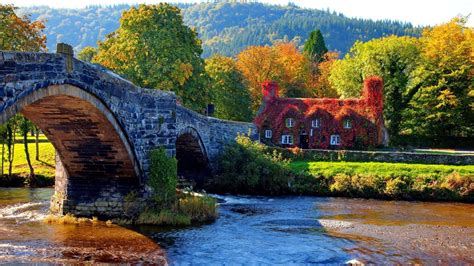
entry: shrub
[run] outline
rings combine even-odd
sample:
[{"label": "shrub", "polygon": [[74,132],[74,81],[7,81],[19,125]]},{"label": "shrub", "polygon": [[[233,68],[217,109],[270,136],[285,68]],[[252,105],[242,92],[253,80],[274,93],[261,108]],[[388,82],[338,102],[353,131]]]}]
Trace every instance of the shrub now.
[{"label": "shrub", "polygon": [[272,195],[279,194],[284,194],[289,192],[289,185],[292,176],[288,166],[289,161],[284,159],[281,153],[275,150],[273,151],[267,150],[267,147],[257,141],[252,141],[247,135],[239,135],[236,139],[236,143],[226,146],[218,161],[218,168],[217,175],[210,184],[209,188],[215,191],[245,194],[268,194]]},{"label": "shrub", "polygon": [[150,161],[151,159],[150,172],[149,184],[153,191],[153,198],[158,208],[165,208],[169,207],[174,203],[176,195],[177,177],[177,162],[176,158],[167,156],[165,148],[161,147],[158,149],[152,150],[150,153]]},{"label": "shrub", "polygon": [[186,195],[178,200],[178,212],[188,215],[191,221],[202,222],[213,220],[217,217],[216,200],[214,198],[207,196],[192,196]]}]

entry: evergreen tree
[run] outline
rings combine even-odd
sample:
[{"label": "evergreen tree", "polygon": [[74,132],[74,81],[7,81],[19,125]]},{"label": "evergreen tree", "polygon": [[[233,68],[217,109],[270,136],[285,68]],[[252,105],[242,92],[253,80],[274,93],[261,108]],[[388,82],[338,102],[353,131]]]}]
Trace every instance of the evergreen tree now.
[{"label": "evergreen tree", "polygon": [[311,32],[309,37],[305,43],[303,51],[313,62],[320,62],[324,60],[324,56],[328,51],[324,39],[320,30],[319,29]]}]

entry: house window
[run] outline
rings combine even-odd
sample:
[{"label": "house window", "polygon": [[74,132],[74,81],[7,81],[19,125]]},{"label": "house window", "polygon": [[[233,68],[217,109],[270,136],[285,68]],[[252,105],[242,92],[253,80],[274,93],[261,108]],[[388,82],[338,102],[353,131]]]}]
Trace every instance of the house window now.
[{"label": "house window", "polygon": [[319,128],[320,126],[320,120],[319,118],[317,119],[313,119],[312,122],[312,127],[315,128]]},{"label": "house window", "polygon": [[265,138],[269,139],[272,138],[272,130],[265,130]]},{"label": "house window", "polygon": [[345,129],[349,129],[352,128],[352,120],[348,119],[345,119],[343,125],[343,126]]},{"label": "house window", "polygon": [[282,138],[281,143],[284,144],[293,144],[293,136],[291,135],[282,135]]},{"label": "house window", "polygon": [[331,135],[330,142],[331,145],[340,145],[340,135]]},{"label": "house window", "polygon": [[286,127],[290,128],[294,126],[294,119],[292,118],[287,118],[285,122],[286,122]]}]

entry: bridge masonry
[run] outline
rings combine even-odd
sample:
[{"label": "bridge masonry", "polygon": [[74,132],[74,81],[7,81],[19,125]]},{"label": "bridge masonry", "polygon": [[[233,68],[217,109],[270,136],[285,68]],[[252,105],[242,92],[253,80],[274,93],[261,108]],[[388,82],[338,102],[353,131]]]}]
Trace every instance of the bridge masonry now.
[{"label": "bridge masonry", "polygon": [[46,135],[55,147],[57,154],[55,194],[52,199],[51,209],[58,213],[71,213],[82,216],[95,216],[112,218],[134,215],[128,209],[130,202],[126,201],[127,195],[137,194],[135,205],[145,204],[151,189],[147,186],[149,163],[149,151],[158,147],[164,147],[170,156],[176,155],[176,141],[183,134],[189,134],[198,145],[183,145],[185,153],[187,147],[199,147],[202,154],[211,169],[216,167],[217,157],[224,145],[233,141],[238,133],[249,133],[256,138],[256,127],[252,124],[220,120],[198,114],[179,105],[174,93],[151,89],[139,88],[116,74],[100,66],[89,64],[73,58],[71,49],[68,45],[59,47],[57,54],[45,53],[11,52],[0,51],[0,123],[4,123],[15,114],[21,113],[34,122]]}]

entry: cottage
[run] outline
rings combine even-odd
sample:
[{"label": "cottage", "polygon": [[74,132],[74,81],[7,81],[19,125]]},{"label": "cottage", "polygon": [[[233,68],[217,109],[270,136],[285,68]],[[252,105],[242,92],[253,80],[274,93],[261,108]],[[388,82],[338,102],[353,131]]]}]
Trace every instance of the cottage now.
[{"label": "cottage", "polygon": [[315,98],[280,98],[278,84],[274,82],[266,82],[262,84],[263,102],[254,121],[260,132],[261,141],[270,145],[278,145],[284,147],[299,147],[305,149],[311,148],[316,149],[342,149],[351,148],[364,149],[377,146],[386,145],[388,138],[387,132],[384,126],[383,113],[383,80],[378,77],[370,77],[365,80],[362,95],[359,99]]}]

